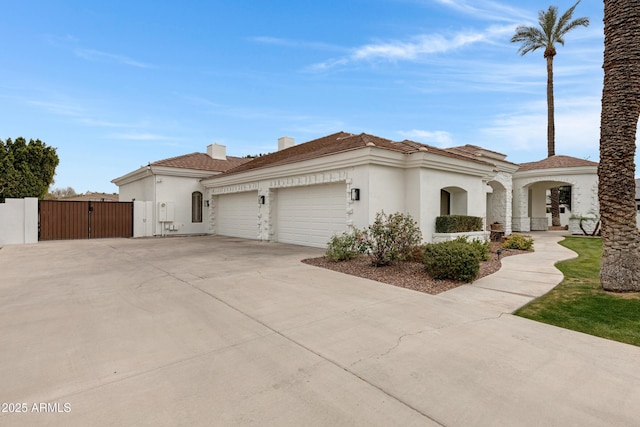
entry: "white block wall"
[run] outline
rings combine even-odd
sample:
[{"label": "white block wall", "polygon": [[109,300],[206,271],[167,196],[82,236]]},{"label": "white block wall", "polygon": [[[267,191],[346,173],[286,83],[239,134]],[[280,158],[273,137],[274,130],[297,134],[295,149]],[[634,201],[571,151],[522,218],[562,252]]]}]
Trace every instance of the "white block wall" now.
[{"label": "white block wall", "polygon": [[0,246],[11,244],[37,243],[38,239],[38,198],[26,198],[24,199],[6,199],[4,203],[0,203]]}]

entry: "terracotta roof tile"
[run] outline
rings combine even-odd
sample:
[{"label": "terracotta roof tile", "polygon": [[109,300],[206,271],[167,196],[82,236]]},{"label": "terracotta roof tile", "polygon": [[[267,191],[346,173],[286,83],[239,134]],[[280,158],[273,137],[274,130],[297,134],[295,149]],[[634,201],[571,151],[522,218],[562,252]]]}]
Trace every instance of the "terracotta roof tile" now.
[{"label": "terracotta roof tile", "polygon": [[536,162],[522,163],[517,172],[544,169],[567,168],[590,166],[597,166],[599,163],[569,156],[559,155],[555,155]]},{"label": "terracotta roof tile", "polygon": [[480,159],[476,156],[470,155],[466,153],[462,152],[458,152],[454,150],[447,148],[443,149],[409,140],[405,140],[399,143],[412,148],[410,152],[425,151],[435,154],[467,161],[472,161],[476,163],[491,164],[487,161]]},{"label": "terracotta roof tile", "polygon": [[467,145],[448,148],[446,150],[464,155],[471,156],[471,157],[493,163],[493,162],[498,161],[514,165],[518,164],[506,160],[507,155],[496,151],[487,149],[476,145],[466,144]]},{"label": "terracotta roof tile", "polygon": [[242,164],[215,177],[225,176],[252,170],[283,165],[308,160],[342,152],[374,146],[380,148],[409,154],[425,150],[431,153],[478,163],[487,164],[486,162],[456,153],[412,141],[395,142],[387,139],[363,133],[357,135],[344,132],[339,132],[304,143],[292,146],[292,147],[256,158],[247,163]]},{"label": "terracotta roof tile", "polygon": [[222,172],[243,164],[249,162],[251,159],[227,156],[227,160],[215,159],[204,153],[192,153],[185,155],[179,156],[158,161],[151,163],[151,166],[158,166],[180,168],[192,169],[216,172]]}]

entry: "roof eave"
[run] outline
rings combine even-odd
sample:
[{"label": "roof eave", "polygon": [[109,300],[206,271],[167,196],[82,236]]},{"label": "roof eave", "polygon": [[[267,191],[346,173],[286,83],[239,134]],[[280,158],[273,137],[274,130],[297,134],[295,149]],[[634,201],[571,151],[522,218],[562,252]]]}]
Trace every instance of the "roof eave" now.
[{"label": "roof eave", "polygon": [[538,176],[551,176],[574,175],[580,175],[597,174],[597,166],[578,166],[576,167],[545,168],[543,169],[534,169],[523,171],[516,171],[513,176],[513,179],[517,179]]},{"label": "roof eave", "polygon": [[124,185],[138,180],[146,177],[152,174],[150,166],[143,166],[131,172],[121,176],[114,179],[110,181],[117,186]]}]

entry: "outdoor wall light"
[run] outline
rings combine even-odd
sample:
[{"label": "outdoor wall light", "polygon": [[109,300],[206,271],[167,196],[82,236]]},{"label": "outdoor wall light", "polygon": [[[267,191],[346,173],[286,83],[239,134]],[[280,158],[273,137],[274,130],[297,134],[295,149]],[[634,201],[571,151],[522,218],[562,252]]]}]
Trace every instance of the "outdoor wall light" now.
[{"label": "outdoor wall light", "polygon": [[356,201],[360,200],[360,189],[358,188],[352,188],[351,191],[350,196],[351,194],[351,199],[352,201]]},{"label": "outdoor wall light", "polygon": [[258,202],[260,205],[264,205],[265,203],[265,197],[264,195],[260,195],[258,198]]}]

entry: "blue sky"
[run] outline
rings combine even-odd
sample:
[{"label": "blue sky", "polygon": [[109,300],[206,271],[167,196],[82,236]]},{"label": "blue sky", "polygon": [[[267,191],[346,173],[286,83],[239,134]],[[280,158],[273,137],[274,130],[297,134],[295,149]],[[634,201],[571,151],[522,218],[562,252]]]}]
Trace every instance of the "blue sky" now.
[{"label": "blue sky", "polygon": [[[0,138],[38,138],[57,148],[60,160],[54,187],[72,187],[77,191],[118,191],[110,180],[155,160],[200,151],[214,141],[227,146],[227,154],[239,156],[276,151],[278,136],[291,136],[299,143],[339,131],[364,132],[395,140],[410,139],[441,147],[474,144],[508,154],[508,161],[523,162],[546,158],[546,70],[542,51],[521,56],[509,41],[518,24],[535,25],[538,11],[554,3],[564,12],[574,1],[434,0],[385,0],[159,1],[1,1],[3,35],[0,44]],[[588,16],[592,25],[571,31],[555,59],[556,152],[597,161],[602,80],[603,6],[601,1],[585,0],[578,6],[575,17]]]}]

